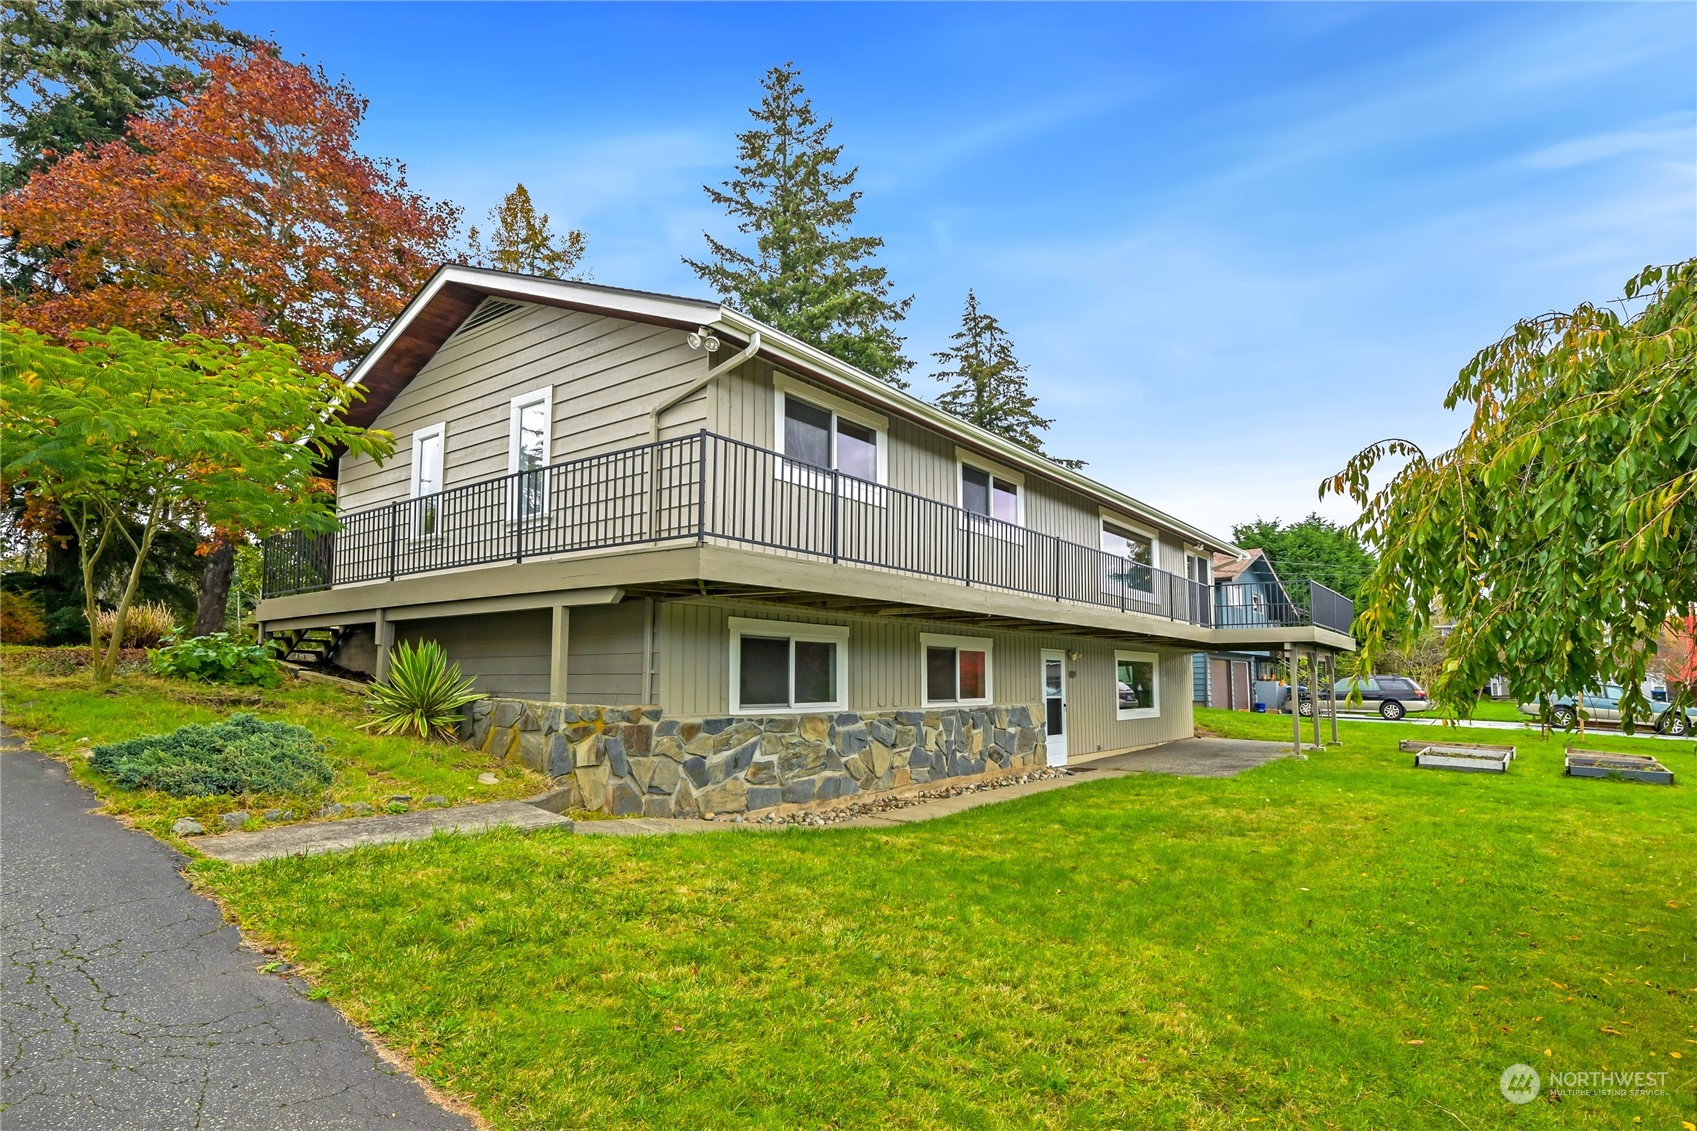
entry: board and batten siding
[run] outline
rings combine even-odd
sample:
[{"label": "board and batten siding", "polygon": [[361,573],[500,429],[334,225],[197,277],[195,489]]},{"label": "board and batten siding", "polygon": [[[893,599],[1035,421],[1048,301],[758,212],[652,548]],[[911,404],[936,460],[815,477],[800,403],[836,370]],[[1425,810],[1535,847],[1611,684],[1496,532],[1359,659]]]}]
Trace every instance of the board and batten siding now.
[{"label": "board and batten siding", "polygon": [[475,690],[484,694],[533,699],[547,699],[550,679],[551,616],[548,610],[526,610],[506,613],[415,620],[397,624],[396,643],[431,639],[440,643],[451,661],[459,664],[464,675],[473,678]]},{"label": "board and batten siding", "polygon": [[[684,717],[723,715],[729,710],[730,670],[730,616],[850,627],[847,659],[850,711],[913,709],[923,708],[923,653],[919,635],[925,632],[987,637],[993,641],[992,693],[995,704],[1038,706],[1041,692],[1040,653],[1046,649],[1082,653],[1077,661],[1069,661],[1068,711],[1070,753],[1074,756],[1128,748],[1190,736],[1193,732],[1189,653],[1109,641],[979,630],[970,626],[823,614],[782,608],[708,600],[663,602],[659,619],[659,705],[669,714]],[[1159,692],[1161,712],[1158,718],[1118,721],[1115,647],[1154,652],[1160,657]]]},{"label": "board and batten siding", "polygon": [[[959,467],[955,440],[902,418],[890,417],[888,435],[888,486],[956,506],[959,500]],[[769,450],[774,447],[776,436],[775,366],[758,358],[715,380],[709,416],[711,430]],[[1093,548],[1101,547],[1101,505],[1063,486],[1027,472],[1024,489],[1025,524],[1027,528]],[[1156,530],[1156,567],[1182,577],[1185,573],[1184,542],[1168,531]],[[813,384],[786,372],[785,378],[803,385]],[[1148,523],[1134,522],[1136,526],[1148,528]],[[881,411],[868,404],[869,411]]]},{"label": "board and batten siding", "polygon": [[[395,435],[396,453],[380,467],[371,457],[344,457],[338,473],[338,505],[344,512],[407,498],[411,474],[411,435],[418,429],[445,422],[444,481],[446,488],[508,474],[511,399],[550,386],[554,403],[549,462],[629,447],[648,441],[648,409],[704,375],[707,355],[690,349],[682,331],[601,315],[523,304],[515,311],[451,337],[373,423]],[[708,397],[703,391],[664,413],[661,438],[695,433],[708,424]]]}]

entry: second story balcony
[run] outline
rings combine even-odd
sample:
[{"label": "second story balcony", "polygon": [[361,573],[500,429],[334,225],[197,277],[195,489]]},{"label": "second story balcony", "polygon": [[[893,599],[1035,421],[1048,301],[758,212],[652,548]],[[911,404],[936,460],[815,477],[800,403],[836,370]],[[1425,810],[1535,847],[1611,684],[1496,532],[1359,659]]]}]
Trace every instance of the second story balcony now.
[{"label": "second story balcony", "polygon": [[282,533],[264,541],[263,593],[269,598],[510,562],[687,543],[723,545],[828,563],[840,568],[884,571],[1126,612],[1206,628],[1273,628],[1312,626],[1347,635],[1354,612],[1349,600],[1314,582],[1295,582],[1275,591],[1193,581],[1154,566],[912,493],[805,463],[741,441],[703,432],[448,488],[437,493],[344,513],[334,533]]}]

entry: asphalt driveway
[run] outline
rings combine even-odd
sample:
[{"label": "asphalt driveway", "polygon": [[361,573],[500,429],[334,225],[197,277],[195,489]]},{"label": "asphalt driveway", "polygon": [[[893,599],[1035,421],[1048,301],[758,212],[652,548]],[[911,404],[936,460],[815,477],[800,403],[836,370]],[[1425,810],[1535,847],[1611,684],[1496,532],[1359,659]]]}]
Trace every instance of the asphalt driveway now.
[{"label": "asphalt driveway", "polygon": [[88,811],[96,801],[51,760],[13,748],[0,754],[0,989],[0,1126],[9,1131],[143,1131],[397,1128],[466,1131],[470,1123],[432,1104],[415,1081],[391,1068],[342,1016],[325,1003],[308,999],[283,978],[258,972],[264,957],[245,949],[212,903],[190,892],[178,872],[186,858],[152,838]]}]

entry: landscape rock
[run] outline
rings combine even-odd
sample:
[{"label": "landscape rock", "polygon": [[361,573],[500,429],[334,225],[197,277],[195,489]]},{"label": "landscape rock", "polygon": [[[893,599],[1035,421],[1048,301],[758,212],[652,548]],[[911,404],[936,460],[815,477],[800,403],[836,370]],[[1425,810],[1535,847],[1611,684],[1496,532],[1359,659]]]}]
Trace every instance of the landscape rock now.
[{"label": "landscape rock", "polygon": [[355,802],[348,806],[348,810],[355,815],[361,816],[373,814],[374,810],[370,804],[363,802]]},{"label": "landscape rock", "polygon": [[483,772],[478,775],[477,780],[480,784],[489,785],[494,785],[499,783],[499,776],[492,772]]},{"label": "landscape rock", "polygon": [[340,803],[332,802],[321,807],[316,813],[317,817],[323,819],[331,819],[339,816],[345,811],[347,807]]},{"label": "landscape rock", "polygon": [[238,810],[222,814],[219,819],[225,828],[233,830],[242,828],[251,817],[250,813],[244,810]]},{"label": "landscape rock", "polygon": [[197,836],[203,834],[205,830],[201,824],[191,818],[184,817],[176,820],[171,827],[172,834],[179,836]]}]

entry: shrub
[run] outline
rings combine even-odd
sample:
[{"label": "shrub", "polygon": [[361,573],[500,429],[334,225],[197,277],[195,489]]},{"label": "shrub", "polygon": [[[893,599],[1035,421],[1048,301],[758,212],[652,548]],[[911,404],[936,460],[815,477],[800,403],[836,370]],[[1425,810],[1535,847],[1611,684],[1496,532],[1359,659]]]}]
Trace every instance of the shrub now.
[{"label": "shrub", "polygon": [[0,642],[11,644],[34,644],[44,639],[49,631],[42,608],[38,601],[27,595],[14,592],[0,591]]},{"label": "shrub", "polygon": [[373,684],[368,692],[369,702],[378,717],[361,725],[385,735],[413,733],[423,739],[433,734],[452,739],[462,706],[485,697],[470,690],[473,682],[462,675],[459,665],[449,663],[445,652],[437,642],[425,640],[415,648],[405,642],[391,650],[389,680]]},{"label": "shrub", "polygon": [[[175,616],[170,609],[159,603],[146,602],[134,605],[128,611],[124,623],[123,647],[156,647],[170,637],[175,630]],[[109,642],[116,627],[116,610],[101,610],[96,613],[96,626],[101,642]]]},{"label": "shrub", "polygon": [[279,687],[283,678],[282,670],[264,645],[239,641],[221,632],[172,642],[150,654],[152,665],[157,674],[201,681],[267,687]]},{"label": "shrub", "polygon": [[92,766],[126,789],[151,789],[181,797],[254,794],[303,795],[323,790],[334,779],[334,770],[324,756],[325,744],[303,727],[280,722],[266,722],[249,713],[237,713],[221,724],[189,724],[167,734],[142,737],[93,748]]}]

